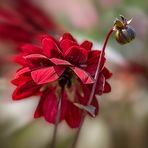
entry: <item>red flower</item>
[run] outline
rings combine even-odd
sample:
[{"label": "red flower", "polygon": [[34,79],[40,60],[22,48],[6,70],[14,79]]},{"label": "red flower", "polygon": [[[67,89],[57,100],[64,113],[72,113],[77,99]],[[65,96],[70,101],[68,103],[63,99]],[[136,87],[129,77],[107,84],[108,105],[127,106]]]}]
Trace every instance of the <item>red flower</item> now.
[{"label": "red flower", "polygon": [[[58,100],[57,95],[59,94],[59,90],[62,90],[61,93],[62,104],[61,109],[60,121],[65,120],[71,128],[79,127],[81,119],[81,114],[83,109],[87,111],[91,116],[95,116],[98,112],[98,104],[96,98],[93,99],[91,106],[87,107],[88,100],[90,93],[92,85],[94,82],[94,77],[96,69],[100,54],[100,51],[91,50],[92,43],[88,41],[84,41],[80,46],[75,39],[69,34],[65,33],[60,40],[56,40],[50,36],[44,35],[41,41],[41,46],[38,46],[30,44],[26,44],[21,47],[22,53],[19,57],[16,58],[16,62],[23,66],[23,67],[16,72],[16,78],[11,82],[17,86],[17,87],[13,94],[13,100],[19,100],[31,96],[40,94],[41,98],[34,115],[35,118],[42,116],[50,123],[55,123],[55,117],[56,119]],[[97,84],[96,94],[101,94],[104,92],[109,92],[111,88],[109,84],[105,81],[111,76],[111,74],[108,69],[104,66],[105,58],[102,59],[100,77]],[[89,107],[93,107],[95,109],[93,114],[89,111]]]},{"label": "red flower", "polygon": [[57,27],[51,18],[47,17],[40,8],[35,5],[28,0],[15,0],[15,1],[7,3],[5,7],[1,7],[0,12],[0,39],[3,40],[7,40],[13,41],[16,43],[28,42],[32,42],[33,40],[34,35],[41,32],[52,32],[56,30],[58,28]]}]

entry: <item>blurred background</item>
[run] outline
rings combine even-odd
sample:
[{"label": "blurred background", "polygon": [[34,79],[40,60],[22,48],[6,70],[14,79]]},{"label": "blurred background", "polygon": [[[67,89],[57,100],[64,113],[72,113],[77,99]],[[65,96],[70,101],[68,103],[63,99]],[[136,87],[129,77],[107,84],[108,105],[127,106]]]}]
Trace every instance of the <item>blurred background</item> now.
[{"label": "blurred background", "polygon": [[[19,66],[13,63],[13,57],[19,52],[17,49],[18,44],[22,44],[24,42],[33,42],[34,34],[45,32],[57,36],[63,32],[71,32],[79,41],[86,39],[94,42],[93,49],[101,49],[102,46],[107,34],[115,19],[117,17],[121,14],[128,18],[133,18],[131,25],[136,29],[136,39],[129,44],[124,45],[119,45],[112,36],[107,47],[106,53],[107,61],[106,65],[113,73],[110,83],[112,87],[112,92],[98,97],[98,101],[100,102],[100,114],[94,119],[88,117],[85,121],[79,141],[78,148],[148,148],[148,62],[148,0],[142,0],[72,0],[28,0],[29,5],[21,2],[24,0],[0,0],[0,148],[24,148],[28,147],[37,148],[48,148],[51,140],[54,126],[49,124],[43,119],[33,120],[33,114],[39,99],[40,98],[35,97],[15,102],[11,100],[11,97],[14,87],[9,81],[13,79],[14,73]],[[69,148],[73,140],[76,130],[74,129],[70,129],[63,121],[59,127],[57,144],[57,148]],[[43,19],[39,19],[43,17],[43,13],[46,17]]]}]

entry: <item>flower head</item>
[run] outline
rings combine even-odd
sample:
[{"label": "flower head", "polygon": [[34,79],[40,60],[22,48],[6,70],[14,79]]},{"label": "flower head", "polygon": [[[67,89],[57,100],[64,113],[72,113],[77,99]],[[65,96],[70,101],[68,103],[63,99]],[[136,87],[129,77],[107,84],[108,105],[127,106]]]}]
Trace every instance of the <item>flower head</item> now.
[{"label": "flower head", "polygon": [[[88,101],[92,86],[94,82],[94,76],[96,71],[97,65],[100,55],[100,51],[96,50],[91,50],[93,44],[89,41],[85,41],[80,44],[75,40],[71,34],[65,33],[58,41],[52,37],[48,35],[44,35],[41,39],[41,46],[34,45],[30,44],[26,44],[21,47],[22,54],[16,58],[16,62],[23,66],[17,71],[15,78],[12,83],[17,86],[12,96],[14,100],[19,100],[31,96],[39,95],[41,98],[34,115],[35,119],[42,116],[50,123],[55,123],[56,116],[59,96],[61,99],[61,110],[60,121],[65,120],[71,128],[79,127],[81,120],[82,116],[81,115],[84,109],[90,116],[95,116],[98,112],[98,103],[95,96],[91,104],[87,106]],[[105,62],[104,56],[101,63],[100,76],[97,83],[96,94],[101,94],[105,92],[110,92],[111,88],[106,79],[110,78],[111,74],[108,69],[104,66]]]}]

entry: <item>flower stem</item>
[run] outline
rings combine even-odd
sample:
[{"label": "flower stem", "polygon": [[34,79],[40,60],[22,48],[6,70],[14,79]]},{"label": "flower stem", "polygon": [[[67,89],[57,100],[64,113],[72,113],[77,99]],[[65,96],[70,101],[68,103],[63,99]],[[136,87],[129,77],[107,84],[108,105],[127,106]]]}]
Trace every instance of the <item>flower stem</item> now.
[{"label": "flower stem", "polygon": [[77,131],[72,145],[72,148],[76,148],[77,144],[80,134],[84,121],[85,115],[84,111],[82,114],[82,118],[80,124],[80,126]]},{"label": "flower stem", "polygon": [[[92,90],[90,94],[89,101],[88,99],[88,104],[86,105],[90,105],[93,99],[96,88],[97,82],[99,77],[101,64],[103,56],[104,56],[105,52],[106,46],[110,37],[113,32],[113,27],[108,33],[102,49],[100,55],[96,71],[94,79],[95,81],[93,85]],[[80,134],[82,128],[85,118],[86,115],[85,112],[83,112],[82,117],[82,118],[79,129],[78,129],[73,143],[72,148],[76,148],[77,144]]]},{"label": "flower stem", "polygon": [[90,105],[93,99],[96,88],[97,82],[99,77],[101,64],[103,56],[104,56],[105,52],[106,46],[111,35],[113,31],[113,29],[111,29],[108,34],[104,43],[103,47],[101,51],[100,56],[97,67],[94,79],[95,80],[95,84],[94,82],[91,93],[89,98],[88,105]]},{"label": "flower stem", "polygon": [[61,111],[61,102],[62,100],[60,96],[59,99],[58,105],[56,118],[54,130],[52,140],[50,146],[50,148],[55,148],[56,144],[56,140],[58,128],[58,123],[59,125]]}]

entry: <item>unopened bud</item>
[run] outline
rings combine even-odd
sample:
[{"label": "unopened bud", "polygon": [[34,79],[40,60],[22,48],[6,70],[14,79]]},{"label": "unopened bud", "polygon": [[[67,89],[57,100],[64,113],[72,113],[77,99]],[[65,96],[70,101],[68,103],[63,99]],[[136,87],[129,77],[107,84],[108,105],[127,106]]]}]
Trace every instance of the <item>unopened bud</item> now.
[{"label": "unopened bud", "polygon": [[116,19],[114,25],[115,37],[118,43],[123,44],[129,43],[131,41],[135,38],[136,34],[134,30],[130,25],[129,27],[129,23],[130,23],[132,19],[128,21],[122,16],[121,15],[121,20]]}]

